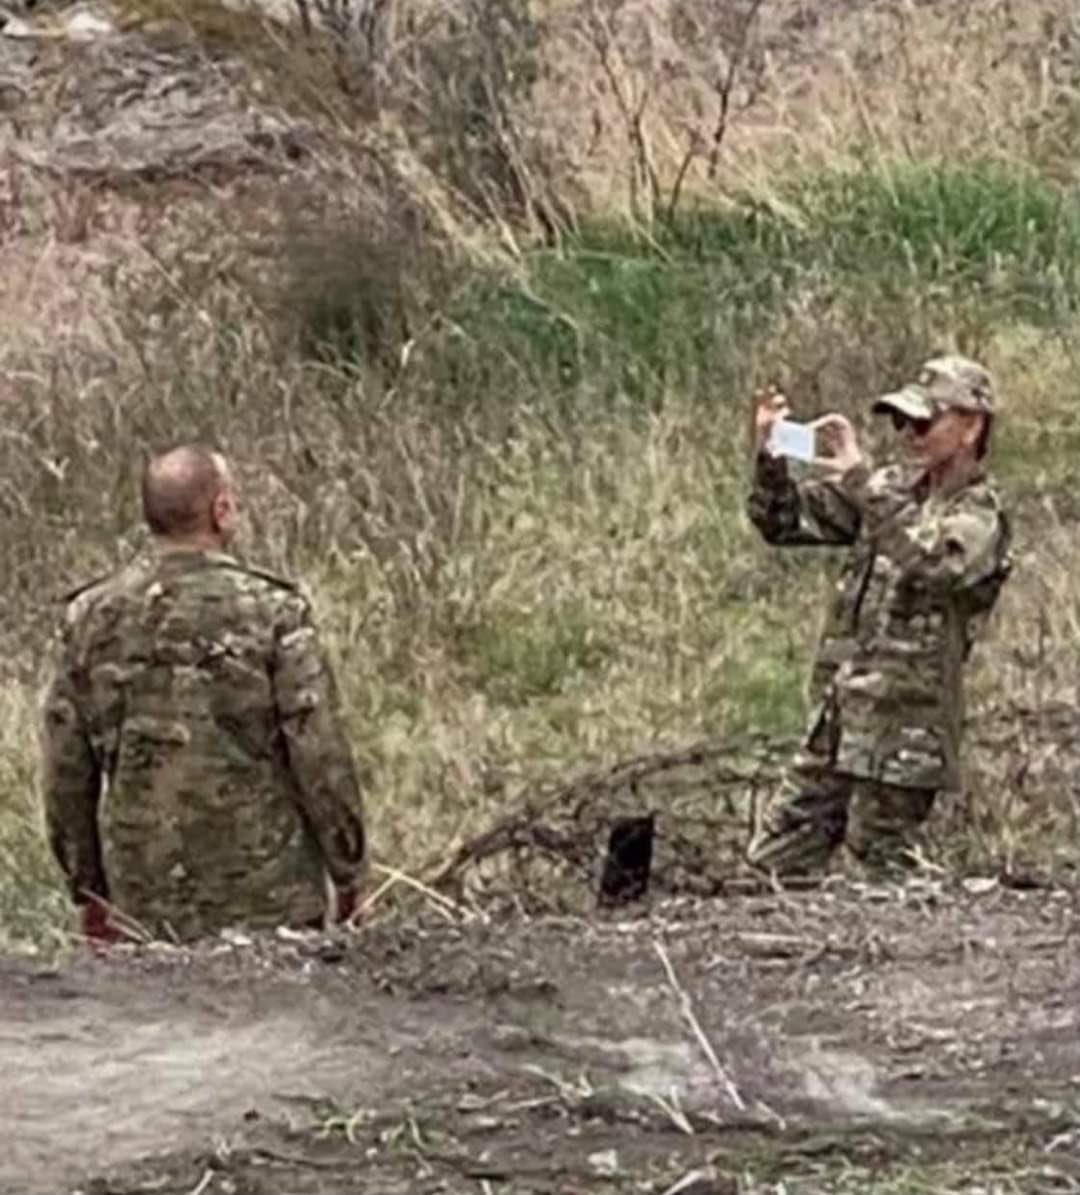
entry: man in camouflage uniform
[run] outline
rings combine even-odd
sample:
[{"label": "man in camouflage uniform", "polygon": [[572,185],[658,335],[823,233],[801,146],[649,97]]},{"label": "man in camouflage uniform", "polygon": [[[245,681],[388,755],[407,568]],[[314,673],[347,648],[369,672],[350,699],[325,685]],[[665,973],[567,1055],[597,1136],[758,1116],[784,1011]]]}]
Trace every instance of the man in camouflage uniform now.
[{"label": "man in camouflage uniform", "polygon": [[47,832],[90,937],[109,938],[126,917],[158,936],[190,939],[232,924],[308,926],[350,911],[363,876],[366,853],[362,802],[354,762],[340,724],[335,681],[319,646],[307,601],[290,582],[245,566],[225,553],[237,520],[236,496],[224,458],[198,447],[179,447],[149,462],[143,477],[143,507],[156,549],[144,559],[71,595],[43,697],[41,726]]},{"label": "man in camouflage uniform", "polygon": [[747,851],[751,864],[776,873],[806,873],[822,868],[839,843],[874,870],[904,862],[915,830],[929,812],[937,791],[957,786],[963,716],[962,672],[978,630],[992,608],[1010,568],[1008,522],[982,468],[994,416],[994,388],[987,370],[970,359],[950,355],[926,362],[917,381],[875,401],[873,412],[889,415],[904,438],[907,463],[873,470],[863,457],[850,421],[834,414],[815,422],[828,454],[804,479],[794,480],[784,459],[771,453],[767,442],[774,422],[788,413],[786,398],[774,392],[758,399],[755,412],[756,460],[748,513],[768,544],[852,547],[828,612],[811,679],[811,717],[806,737],[779,790],[761,811]]}]

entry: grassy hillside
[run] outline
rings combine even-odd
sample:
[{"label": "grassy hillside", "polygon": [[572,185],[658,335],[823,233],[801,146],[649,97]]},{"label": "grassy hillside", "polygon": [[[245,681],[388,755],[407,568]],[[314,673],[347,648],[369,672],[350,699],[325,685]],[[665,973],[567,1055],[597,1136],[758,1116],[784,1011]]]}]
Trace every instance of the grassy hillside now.
[{"label": "grassy hillside", "polygon": [[[514,24],[485,25],[479,1],[454,29],[436,23],[384,60],[383,92],[359,95],[310,47],[283,95],[323,129],[321,155],[283,182],[238,177],[111,190],[10,169],[16,200],[4,225],[0,370],[6,686],[0,733],[0,942],[53,940],[66,922],[36,823],[33,686],[58,595],[139,548],[134,480],[145,451],[180,438],[212,438],[231,453],[246,483],[250,554],[307,580],[343,681],[352,738],[366,771],[377,856],[407,870],[422,868],[538,782],[668,746],[799,732],[804,676],[832,563],[825,555],[767,550],[745,522],[748,396],[758,383],[781,380],[800,412],[848,411],[880,454],[890,449],[866,417],[868,399],[941,349],[978,354],[996,371],[1004,402],[994,460],[1018,525],[1019,566],[976,669],[970,791],[942,803],[937,858],[948,864],[1049,866],[1077,856],[1069,751],[1076,670],[1075,521],[1080,223],[1072,136],[1080,109],[1073,28],[1052,2],[843,5],[811,20],[799,4],[745,5],[742,24],[712,30],[713,6],[703,4],[553,4]],[[272,53],[276,71],[302,54],[269,30],[249,82]],[[727,47],[719,76],[706,51]]]}]

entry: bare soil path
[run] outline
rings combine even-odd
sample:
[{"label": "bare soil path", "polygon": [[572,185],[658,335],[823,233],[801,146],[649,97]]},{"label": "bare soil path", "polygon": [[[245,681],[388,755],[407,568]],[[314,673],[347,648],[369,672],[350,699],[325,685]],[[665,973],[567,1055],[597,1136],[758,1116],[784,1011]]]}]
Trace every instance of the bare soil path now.
[{"label": "bare soil path", "polygon": [[220,941],[191,951],[124,948],[51,968],[24,961],[0,962],[0,1192],[12,1193],[243,1195],[364,1192],[667,1192],[939,1190],[1080,1191],[1080,974],[1075,893],[1064,890],[1017,891],[970,883],[874,889],[845,884],[815,892],[663,906],[636,920],[548,920],[454,923],[426,917],[333,939]]}]

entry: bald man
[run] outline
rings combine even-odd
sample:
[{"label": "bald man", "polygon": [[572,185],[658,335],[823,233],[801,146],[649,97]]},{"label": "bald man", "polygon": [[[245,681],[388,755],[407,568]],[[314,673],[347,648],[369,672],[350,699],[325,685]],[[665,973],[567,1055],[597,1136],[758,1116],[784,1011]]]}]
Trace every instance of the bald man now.
[{"label": "bald man", "polygon": [[225,458],[204,448],[184,445],[149,461],[142,480],[143,511],[156,543],[146,558],[69,596],[43,696],[41,727],[47,833],[90,938],[111,939],[125,926],[181,942],[228,927],[313,926],[351,911],[362,877],[366,856],[362,799],[352,756],[340,724],[336,684],[318,643],[308,603],[291,582],[243,565],[226,553],[237,522],[237,498]]}]

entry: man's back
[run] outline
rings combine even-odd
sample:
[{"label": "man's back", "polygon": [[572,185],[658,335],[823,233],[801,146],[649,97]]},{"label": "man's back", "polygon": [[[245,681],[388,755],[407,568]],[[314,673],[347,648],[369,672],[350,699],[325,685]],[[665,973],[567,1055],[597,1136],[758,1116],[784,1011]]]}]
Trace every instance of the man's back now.
[{"label": "man's back", "polygon": [[[47,810],[55,848],[62,859],[71,854],[70,874],[93,873],[93,843],[79,840],[97,829],[109,902],[153,931],[188,938],[238,921],[252,926],[316,921],[324,910],[324,867],[345,884],[363,856],[362,808],[349,752],[337,726],[335,687],[319,653],[305,600],[290,584],[245,568],[221,553],[185,550],[164,552],[78,594],[69,607],[60,659],[46,701],[46,723],[60,729],[47,748]],[[100,787],[100,805],[92,826],[77,808],[84,798],[89,763]]]}]

